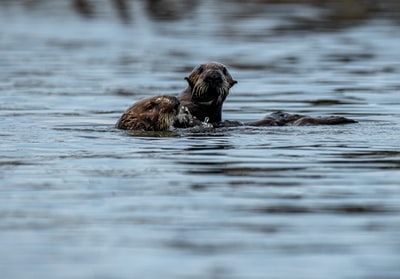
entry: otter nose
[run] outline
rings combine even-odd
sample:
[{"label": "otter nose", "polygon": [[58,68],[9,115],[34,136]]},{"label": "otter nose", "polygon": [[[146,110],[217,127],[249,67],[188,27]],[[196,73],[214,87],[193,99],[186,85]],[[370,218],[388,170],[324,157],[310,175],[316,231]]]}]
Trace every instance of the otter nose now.
[{"label": "otter nose", "polygon": [[212,72],[210,73],[206,76],[204,80],[207,82],[218,83],[218,82],[222,82],[222,77],[221,73],[217,72]]}]

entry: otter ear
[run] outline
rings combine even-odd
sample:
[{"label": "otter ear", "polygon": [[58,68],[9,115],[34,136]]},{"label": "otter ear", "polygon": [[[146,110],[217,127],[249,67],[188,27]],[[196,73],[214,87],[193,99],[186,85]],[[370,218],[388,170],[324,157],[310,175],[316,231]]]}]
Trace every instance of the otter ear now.
[{"label": "otter ear", "polygon": [[183,78],[186,80],[191,88],[193,88],[193,84],[192,83],[188,77]]}]

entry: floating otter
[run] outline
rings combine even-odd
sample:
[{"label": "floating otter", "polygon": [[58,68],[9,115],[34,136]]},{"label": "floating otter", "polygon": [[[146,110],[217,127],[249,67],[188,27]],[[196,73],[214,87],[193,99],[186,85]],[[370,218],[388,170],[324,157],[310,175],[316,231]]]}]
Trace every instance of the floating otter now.
[{"label": "floating otter", "polygon": [[[182,107],[181,112],[187,113],[188,112],[198,120],[204,122],[208,122],[212,124],[221,122],[222,118],[222,109],[223,103],[228,95],[230,88],[238,82],[233,79],[227,69],[223,64],[215,62],[209,62],[196,66],[185,80],[188,82],[188,87],[178,96]],[[190,124],[187,120],[189,117],[179,119],[175,122],[175,126],[180,127],[190,127],[193,120],[189,115]]]},{"label": "floating otter", "polygon": [[232,78],[225,65],[215,62],[210,62],[196,66],[189,75],[186,79],[189,85],[177,98],[173,96],[157,96],[146,98],[137,102],[126,111],[117,122],[116,127],[120,129],[135,130],[147,130],[151,131],[162,130],[167,130],[171,126],[182,128],[192,127],[201,125],[205,122],[211,124],[215,127],[234,126],[277,126],[292,125],[296,126],[315,125],[331,125],[352,123],[356,123],[357,121],[343,117],[334,116],[314,118],[306,115],[277,112],[271,113],[261,120],[243,123],[236,121],[222,121],[222,107],[231,87],[238,82]]},{"label": "floating otter", "polygon": [[175,96],[161,95],[150,97],[140,100],[127,109],[120,118],[114,127],[125,130],[135,130],[158,131],[169,129],[173,124],[179,111],[179,101]]}]

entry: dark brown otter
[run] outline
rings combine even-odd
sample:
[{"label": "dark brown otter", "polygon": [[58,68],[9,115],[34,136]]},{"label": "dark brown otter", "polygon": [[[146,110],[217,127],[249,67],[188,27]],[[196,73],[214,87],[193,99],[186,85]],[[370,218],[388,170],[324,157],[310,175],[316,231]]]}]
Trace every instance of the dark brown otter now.
[{"label": "dark brown otter", "polygon": [[116,124],[115,127],[120,129],[129,130],[161,131],[166,130],[173,125],[179,110],[179,101],[175,96],[160,95],[150,97],[140,100],[127,109],[120,118]]},{"label": "dark brown otter", "polygon": [[[225,66],[223,64],[215,62],[209,62],[197,66],[193,69],[189,76],[185,78],[188,83],[188,87],[180,94],[179,99],[183,108],[185,109],[198,120],[213,123],[217,123],[221,121],[222,117],[222,109],[223,103],[228,95],[231,87],[238,82],[232,79],[232,77]],[[184,123],[174,123],[178,126],[188,126]]]}]

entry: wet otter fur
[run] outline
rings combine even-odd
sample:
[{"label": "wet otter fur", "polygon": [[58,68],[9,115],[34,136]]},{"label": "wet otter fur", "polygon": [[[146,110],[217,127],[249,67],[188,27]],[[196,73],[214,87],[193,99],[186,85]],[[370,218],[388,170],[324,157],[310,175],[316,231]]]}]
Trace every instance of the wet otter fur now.
[{"label": "wet otter fur", "polygon": [[300,126],[323,125],[331,125],[344,124],[357,123],[357,121],[343,117],[338,116],[318,117],[311,117],[306,115],[296,114],[290,114],[279,111],[266,115],[263,119],[256,121],[244,123],[244,125],[249,126]]},{"label": "wet otter fur", "polygon": [[176,97],[165,95],[157,95],[140,100],[127,109],[119,119],[115,126],[116,128],[126,130],[160,131],[169,129],[173,124],[179,111],[180,102]]}]

